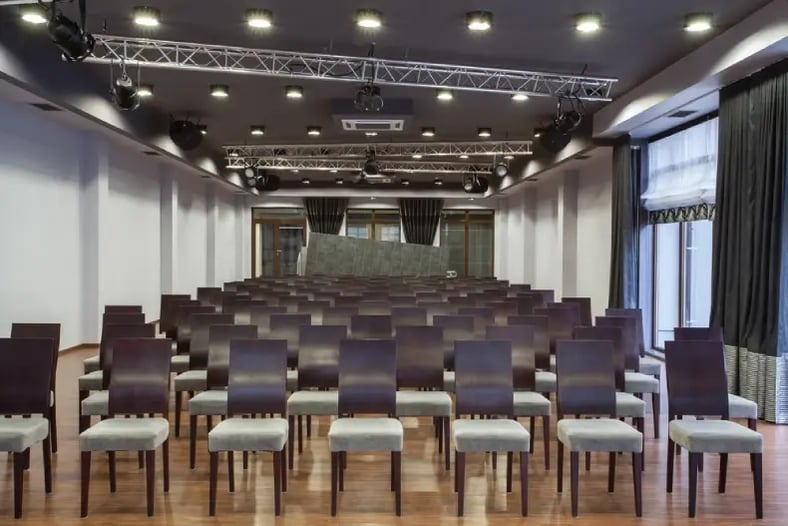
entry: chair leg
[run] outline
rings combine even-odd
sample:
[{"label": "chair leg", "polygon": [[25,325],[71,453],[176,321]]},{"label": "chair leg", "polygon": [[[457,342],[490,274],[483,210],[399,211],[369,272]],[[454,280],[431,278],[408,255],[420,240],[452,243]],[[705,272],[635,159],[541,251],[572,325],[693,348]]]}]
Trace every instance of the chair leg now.
[{"label": "chair leg", "polygon": [[51,465],[51,461],[52,447],[48,436],[43,442],[42,450],[44,471],[45,493],[49,494],[52,490]]},{"label": "chair leg", "polygon": [[728,453],[720,453],[720,464],[719,473],[718,492],[720,493],[725,493],[726,487],[727,471],[728,457]]},{"label": "chair leg", "polygon": [[287,448],[283,448],[282,451],[283,459],[281,465],[282,487],[282,492],[287,492],[288,477],[287,470],[288,472],[287,465],[287,459],[288,455]]},{"label": "chair leg", "polygon": [[82,451],[81,456],[81,517],[87,517],[88,507],[89,487],[90,479],[91,457],[91,451]]},{"label": "chair leg", "polygon": [[336,516],[337,508],[337,489],[339,465],[339,453],[331,451],[331,516]]},{"label": "chair leg", "polygon": [[578,517],[578,502],[579,480],[579,452],[571,451],[570,454],[570,476],[571,498],[572,517]]},{"label": "chair leg", "polygon": [[234,492],[234,451],[227,451],[228,473],[228,482],[229,492]]},{"label": "chair leg", "polygon": [[591,467],[591,452],[585,452],[585,469],[586,471],[590,471]]},{"label": "chair leg", "polygon": [[507,455],[506,464],[507,462],[506,471],[506,489],[507,493],[512,493],[512,474],[513,452],[508,450]]},{"label": "chair leg", "polygon": [[563,466],[564,446],[560,439],[557,443],[557,492],[562,494],[563,486]]},{"label": "chair leg", "polygon": [[654,436],[655,440],[660,438],[660,394],[662,394],[658,392],[656,393],[651,393],[652,409],[653,414]]},{"label": "chair leg", "polygon": [[289,429],[288,430],[288,448],[289,452],[288,459],[288,466],[291,471],[294,466],[294,449],[295,415],[289,415],[288,418]]},{"label": "chair leg", "polygon": [[249,460],[248,451],[243,451],[242,454],[242,466],[243,470],[248,470],[248,462]]},{"label": "chair leg", "polygon": [[544,456],[545,470],[550,470],[550,417],[546,415],[542,417],[543,429],[544,452]]},{"label": "chair leg", "polygon": [[196,430],[198,423],[198,415],[190,415],[189,418],[190,425],[189,430],[189,465],[190,469],[194,469],[196,464]]},{"label": "chair leg", "polygon": [[445,445],[444,450],[445,470],[448,471],[450,470],[450,417],[447,416],[443,418],[443,425],[444,443]]},{"label": "chair leg", "polygon": [[617,452],[610,452],[609,455],[608,485],[608,492],[614,492],[615,482],[615,476]]},{"label": "chair leg", "polygon": [[24,476],[24,462],[25,464],[24,452],[13,454],[13,474],[14,480],[13,484],[14,488],[14,517],[17,519],[22,517],[22,505]]},{"label": "chair leg", "polygon": [[633,453],[632,461],[633,463],[633,479],[636,516],[638,517],[642,517],[642,473],[643,453]]},{"label": "chair leg", "polygon": [[217,481],[218,475],[217,476],[218,467],[218,452],[210,452],[209,492],[209,516],[215,516],[216,502]]},{"label": "chair leg", "polygon": [[169,492],[170,477],[169,468],[169,441],[165,440],[162,445],[163,479],[164,491],[165,493]]},{"label": "chair leg", "polygon": [[344,474],[346,467],[346,458],[347,452],[342,450],[339,454],[340,463],[339,467],[338,484],[340,493],[344,491]]},{"label": "chair leg", "polygon": [[464,503],[465,481],[465,470],[466,452],[457,452],[456,455],[456,467],[455,465],[457,480],[458,516],[463,516],[464,512]]},{"label": "chair leg", "polygon": [[696,505],[697,479],[699,459],[702,455],[702,453],[688,452],[689,460],[689,517],[691,518],[695,517]]},{"label": "chair leg", "polygon": [[668,437],[667,460],[667,466],[666,489],[667,493],[672,493],[673,485],[674,462],[674,458],[677,447],[674,447],[674,442]]},{"label": "chair leg", "polygon": [[491,453],[491,460],[493,472],[497,470],[497,453],[498,452],[494,451],[492,452]]},{"label": "chair leg", "polygon": [[[748,428],[754,431],[757,431],[757,419],[748,419]],[[754,461],[752,455],[750,458],[750,463],[751,471],[754,472],[755,470]]]},{"label": "chair leg", "polygon": [[282,451],[274,451],[273,455],[274,487],[274,511],[276,516],[281,515],[281,491]]},{"label": "chair leg", "polygon": [[761,452],[756,454],[750,454],[751,462],[753,466],[753,478],[755,498],[756,514],[757,519],[763,519],[763,501],[762,478],[762,456]]},{"label": "chair leg", "polygon": [[56,401],[53,400],[49,417],[50,425],[51,449],[51,453],[57,453],[58,449],[57,430],[57,408]]},{"label": "chair leg", "polygon": [[149,450],[145,452],[146,487],[147,505],[147,512],[148,516],[153,516],[154,508],[154,493],[155,471],[155,450]]},{"label": "chair leg", "polygon": [[298,421],[297,425],[298,443],[298,451],[299,455],[303,453],[303,419],[302,415],[298,415],[297,419]]},{"label": "chair leg", "polygon": [[109,474],[109,478],[110,492],[112,493],[116,492],[116,451],[109,451],[108,454]]},{"label": "chair leg", "polygon": [[139,451],[138,454],[138,467],[139,469],[143,469],[144,467],[144,453],[143,451]]},{"label": "chair leg", "polygon": [[180,436],[180,417],[182,408],[183,396],[183,391],[175,391],[175,413],[174,417],[175,423],[175,430],[174,430],[176,438]]},{"label": "chair leg", "polygon": [[521,515],[524,517],[528,515],[528,454],[525,452],[520,452],[520,475],[521,497]]},{"label": "chair leg", "polygon": [[529,430],[530,434],[529,453],[533,454],[534,450],[535,434],[535,417],[531,416],[529,419]]},{"label": "chair leg", "polygon": [[443,440],[442,425],[439,425],[442,423],[443,417],[439,417],[436,419],[434,419],[435,423],[434,428],[438,444],[438,454],[442,454],[444,445]]},{"label": "chair leg", "polygon": [[89,426],[90,428],[91,417],[87,415],[80,415],[79,420],[79,433],[81,433],[85,431]]},{"label": "chair leg", "polygon": [[454,482],[454,492],[457,493],[458,491],[458,473],[457,469],[458,465],[458,458],[459,454],[455,449],[454,458],[455,467]]},{"label": "chair leg", "polygon": [[311,438],[312,432],[312,422],[311,415],[307,415],[306,418],[306,434],[307,438]]},{"label": "chair leg", "polygon": [[392,453],[392,471],[394,475],[395,508],[396,516],[401,516],[401,488],[402,484],[401,469],[401,451],[396,451]]}]

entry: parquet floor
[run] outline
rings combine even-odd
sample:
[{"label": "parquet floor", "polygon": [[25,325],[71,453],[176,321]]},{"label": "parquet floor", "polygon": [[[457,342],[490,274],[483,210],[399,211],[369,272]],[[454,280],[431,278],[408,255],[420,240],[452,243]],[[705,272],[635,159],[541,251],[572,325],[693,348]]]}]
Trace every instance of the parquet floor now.
[{"label": "parquet floor", "polygon": [[732,456],[729,463],[728,490],[724,496],[717,493],[717,459],[706,457],[706,471],[699,477],[698,518],[687,519],[686,454],[678,458],[676,482],[672,496],[665,493],[665,438],[656,441],[647,418],[646,469],[644,476],[644,518],[635,519],[629,456],[619,458],[615,494],[607,493],[607,456],[596,455],[591,472],[580,471],[580,518],[571,519],[567,458],[564,495],[556,494],[555,456],[550,471],[544,471],[540,431],[537,436],[535,453],[530,460],[529,518],[520,518],[517,482],[511,495],[505,493],[505,468],[494,474],[482,456],[468,456],[466,513],[463,519],[456,518],[456,499],[452,489],[453,473],[444,472],[437,453],[430,420],[404,419],[406,439],[403,457],[403,517],[393,515],[393,496],[388,489],[388,454],[350,455],[344,494],[340,496],[338,517],[329,517],[330,480],[327,441],[328,420],[317,420],[303,455],[296,457],[295,470],[290,474],[283,515],[274,520],[270,454],[252,456],[248,472],[243,471],[237,454],[235,494],[227,493],[226,464],[221,463],[216,518],[208,518],[208,454],[203,427],[200,435],[196,470],[188,470],[188,438],[171,439],[171,488],[168,495],[162,492],[160,455],[157,459],[156,515],[151,519],[145,515],[144,471],[138,469],[134,453],[118,454],[118,492],[110,495],[105,456],[94,456],[88,519],[79,519],[79,458],[77,440],[77,377],[81,372],[83,358],[95,353],[94,349],[67,353],[60,360],[58,385],[60,450],[53,458],[53,494],[44,494],[40,446],[33,451],[30,470],[25,479],[24,518],[13,521],[10,456],[0,470],[0,524],[39,525],[43,524],[70,525],[262,525],[385,524],[418,525],[454,524],[647,525],[788,525],[788,428],[759,423],[766,445],[764,460],[765,520],[755,522],[753,495],[748,459],[744,456]]}]

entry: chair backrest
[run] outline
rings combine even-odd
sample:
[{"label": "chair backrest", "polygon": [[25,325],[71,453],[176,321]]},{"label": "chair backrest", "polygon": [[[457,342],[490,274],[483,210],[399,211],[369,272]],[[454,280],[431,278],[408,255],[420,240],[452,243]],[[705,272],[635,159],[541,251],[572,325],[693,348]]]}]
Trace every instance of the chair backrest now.
[{"label": "chair backrest", "polygon": [[409,306],[407,307],[392,307],[391,315],[392,317],[392,323],[395,328],[402,326],[423,326],[427,325],[427,312],[424,307]]},{"label": "chair backrest", "polygon": [[299,330],[298,355],[298,384],[299,390],[312,388],[325,389],[338,387],[339,348],[341,341],[347,338],[347,327],[343,325],[330,326],[326,325],[313,325],[309,326],[301,326]]},{"label": "chair backrest", "polygon": [[251,312],[253,308],[260,307],[264,307],[269,306],[267,302],[263,300],[245,299],[236,301],[232,304],[232,308],[234,317],[234,322],[238,324],[251,324]]},{"label": "chair backrest", "polygon": [[195,305],[199,302],[190,299],[192,298],[186,294],[161,294],[159,325],[160,332],[165,333],[171,338],[175,338],[176,320],[176,314],[177,306],[181,304],[185,304],[193,301]]},{"label": "chair backrest", "polygon": [[392,319],[391,315],[369,315],[359,314],[351,317],[350,330],[350,336],[354,339],[388,339],[392,337]]},{"label": "chair backrest", "polygon": [[53,363],[55,350],[51,338],[0,338],[0,414],[9,415],[42,414],[48,417],[50,413],[50,394],[54,372],[52,367],[42,367],[41,364]]},{"label": "chair backrest", "polygon": [[139,312],[133,313],[122,312],[118,313],[112,312],[102,314],[102,326],[105,326],[109,324],[122,324],[126,325],[131,324],[145,324],[145,315]]},{"label": "chair backrest", "polygon": [[272,305],[270,304],[266,306],[256,305],[250,305],[249,315],[250,313],[250,319],[249,323],[257,326],[259,335],[267,335],[270,330],[270,317],[275,314],[283,314],[287,313],[287,307],[282,305]]},{"label": "chair backrest", "polygon": [[538,294],[542,296],[542,300],[544,304],[550,303],[555,301],[555,294],[553,290],[549,289],[530,289],[529,294]]},{"label": "chair backrest", "polygon": [[307,314],[311,315],[313,324],[322,324],[323,314],[324,311],[331,308],[332,301],[326,300],[311,300],[307,301],[302,301],[297,304],[297,313]]},{"label": "chair backrest", "polygon": [[358,308],[354,305],[338,305],[336,302],[335,305],[329,309],[324,310],[323,315],[323,325],[343,325],[349,328],[352,317],[358,314]]},{"label": "chair backrest", "polygon": [[529,293],[522,293],[516,297],[518,308],[518,314],[523,315],[530,315],[534,314],[534,309],[544,307],[545,303],[543,294],[527,292]]},{"label": "chair backrest", "polygon": [[160,413],[166,418],[169,408],[169,391],[171,352],[171,342],[166,339],[144,338],[121,338],[114,343],[111,379],[108,387],[109,393],[109,416],[120,414],[137,414]]},{"label": "chair backrest", "polygon": [[451,315],[456,314],[459,307],[450,303],[439,301],[435,302],[429,301],[419,301],[416,305],[426,309],[427,313],[428,324],[431,323],[435,316],[444,315]]},{"label": "chair backrest", "polygon": [[214,389],[223,388],[227,386],[228,377],[229,355],[231,341],[237,339],[257,339],[257,327],[253,325],[240,325],[224,324],[222,325],[211,325],[209,328],[209,351],[207,365],[207,389]]},{"label": "chair backrest", "polygon": [[54,386],[56,374],[60,345],[61,324],[57,323],[12,323],[10,338],[43,338],[52,340],[53,350],[53,360],[52,364],[53,370],[52,381]]},{"label": "chair backrest", "polygon": [[298,303],[305,301],[309,301],[309,297],[305,295],[290,295],[288,296],[280,296],[278,305],[287,306],[287,312],[292,313],[298,313]]},{"label": "chair backrest", "polygon": [[492,308],[495,314],[495,325],[506,325],[508,317],[518,315],[518,303],[516,300],[508,299],[500,299],[486,303],[488,307]]},{"label": "chair backrest", "polygon": [[230,343],[227,388],[227,406],[228,416],[243,414],[262,414],[271,413],[283,415],[286,413],[286,398],[287,342],[283,340],[267,340],[255,339],[233,339]]},{"label": "chair backrest", "polygon": [[473,307],[460,307],[458,310],[458,315],[469,315],[474,317],[474,329],[477,334],[481,336],[485,334],[486,326],[495,325],[496,320],[495,311],[492,307],[480,306]]},{"label": "chair backrest", "polygon": [[550,342],[551,352],[555,352],[555,346],[557,341],[565,339],[571,339],[574,327],[579,326],[579,311],[575,305],[570,308],[566,306],[542,307],[534,309],[534,315],[543,315],[548,317],[548,331]]},{"label": "chair backrest", "polygon": [[189,370],[203,370],[207,369],[209,359],[210,327],[214,325],[225,325],[234,323],[234,315],[230,313],[203,313],[193,314],[190,318],[189,324],[191,329],[191,334],[189,350]]},{"label": "chair backrest", "polygon": [[574,304],[578,306],[580,319],[578,320],[582,326],[592,326],[593,322],[591,301],[591,297],[563,297],[560,303],[567,304]]},{"label": "chair backrest", "polygon": [[177,306],[176,319],[176,329],[177,351],[180,354],[188,353],[190,349],[191,335],[191,316],[194,314],[217,314],[216,310],[213,306],[189,303]]},{"label": "chair backrest", "polygon": [[338,415],[353,414],[396,414],[397,369],[396,356],[396,343],[392,340],[353,340],[345,339],[340,344],[338,406]]},{"label": "chair backrest", "polygon": [[507,317],[507,326],[527,325],[534,328],[533,344],[535,355],[535,365],[537,369],[545,371],[550,371],[550,348],[549,325],[549,319],[547,316],[535,315],[519,315]]},{"label": "chair backrest", "polygon": [[139,305],[105,305],[104,312],[106,314],[126,314],[143,313],[143,308]]},{"label": "chair backrest", "polygon": [[396,340],[397,360],[397,387],[402,388],[429,388],[443,390],[444,353],[443,334],[443,328],[423,325],[421,326],[401,326],[397,328]]},{"label": "chair backrest", "polygon": [[666,341],[665,346],[665,363],[668,392],[668,413],[671,418],[687,415],[720,417],[724,419],[729,419],[728,387],[723,344],[721,341],[687,340],[683,341]]},{"label": "chair backrest", "polygon": [[285,314],[272,314],[270,317],[270,328],[268,338],[273,339],[284,339],[288,341],[288,345],[290,349],[296,349],[298,344],[300,327],[312,325],[312,319],[310,314],[305,314],[287,313]]},{"label": "chair backrest", "polygon": [[463,414],[498,415],[513,418],[513,381],[511,344],[507,341],[459,341],[455,342],[455,413],[458,417]]},{"label": "chair backrest", "polygon": [[399,293],[397,294],[393,294],[389,296],[389,301],[392,306],[392,315],[394,307],[414,307],[416,304],[416,299],[414,295],[410,295],[405,293]]},{"label": "chair backrest", "polygon": [[196,297],[201,303],[217,307],[221,307],[221,297],[222,289],[219,287],[197,287]]},{"label": "chair backrest", "polygon": [[642,312],[640,308],[607,308],[605,312],[605,316],[625,316],[634,318],[636,322],[636,337],[639,353],[642,357],[645,353],[645,348]]},{"label": "chair backrest", "polygon": [[634,317],[630,316],[598,316],[596,319],[596,326],[603,327],[616,327],[620,328],[622,332],[621,339],[624,352],[624,361],[625,369],[639,371],[639,347],[637,341],[637,323]]},{"label": "chair backrest", "polygon": [[533,391],[535,386],[536,355],[534,345],[534,337],[537,330],[534,326],[526,325],[514,325],[510,326],[487,326],[485,338],[490,341],[508,341],[511,345],[514,389]]},{"label": "chair backrest", "polygon": [[613,355],[613,342],[598,340],[560,340],[556,346],[557,402],[559,419],[568,414],[616,417],[616,391]]},{"label": "chair backrest", "polygon": [[358,303],[364,299],[363,296],[354,294],[343,294],[336,297],[334,303],[334,307],[355,307],[358,311]]},{"label": "chair backrest", "polygon": [[674,328],[674,341],[694,341],[699,340],[721,342],[723,341],[723,333],[721,328],[717,327],[680,327]]},{"label": "chair backrest", "polygon": [[616,389],[621,392],[625,391],[625,352],[623,338],[623,330],[619,327],[614,327],[598,326],[596,327],[575,327],[573,334],[573,339],[580,340],[595,340],[608,341],[613,344],[613,352]]},{"label": "chair backrest", "polygon": [[[155,327],[150,324],[143,324],[121,325],[111,324],[103,328],[99,351],[99,364],[103,374],[102,381],[104,389],[108,388],[111,379],[114,356],[114,349],[116,341],[120,339],[137,338],[155,338]],[[171,340],[166,340],[170,346],[171,350]]]},{"label": "chair backrest", "polygon": [[386,300],[373,300],[365,299],[358,303],[359,315],[391,315],[392,307],[390,302]]}]

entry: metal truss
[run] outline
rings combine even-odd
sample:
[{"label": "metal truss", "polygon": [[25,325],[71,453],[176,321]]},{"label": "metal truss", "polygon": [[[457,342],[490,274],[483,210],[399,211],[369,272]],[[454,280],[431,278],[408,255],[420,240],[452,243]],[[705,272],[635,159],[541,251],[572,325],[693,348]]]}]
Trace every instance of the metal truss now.
[{"label": "metal truss", "polygon": [[[227,169],[242,169],[248,167],[254,167],[272,170],[304,170],[319,171],[360,172],[364,164],[364,160],[340,159],[301,159],[257,157],[250,158],[230,157],[227,165]],[[489,174],[492,167],[492,164],[421,161],[400,161],[377,160],[380,172],[447,174]]]},{"label": "metal truss", "polygon": [[441,142],[385,143],[317,144],[282,145],[230,145],[224,147],[226,157],[279,157],[284,156],[294,158],[366,158],[369,151],[373,151],[377,157],[411,157],[415,155],[438,157],[467,155],[476,156],[532,155],[532,141],[489,141],[487,142]]},{"label": "metal truss", "polygon": [[618,79],[530,71],[361,57],[268,50],[119,36],[95,35],[97,44],[93,54],[85,62],[108,63],[123,61],[127,63],[148,67],[234,73],[293,78],[305,78],[363,83],[371,81],[381,85],[396,85],[484,92],[523,93],[533,96],[555,96],[572,94],[583,100],[594,101],[610,101],[612,87]]}]

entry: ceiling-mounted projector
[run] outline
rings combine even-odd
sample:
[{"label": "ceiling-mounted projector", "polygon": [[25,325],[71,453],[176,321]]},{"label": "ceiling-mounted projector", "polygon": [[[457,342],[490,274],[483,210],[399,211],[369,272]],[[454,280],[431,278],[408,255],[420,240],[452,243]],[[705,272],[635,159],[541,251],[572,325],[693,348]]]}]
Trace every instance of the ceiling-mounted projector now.
[{"label": "ceiling-mounted projector", "polygon": [[354,103],[355,108],[360,111],[366,113],[377,113],[383,110],[384,103],[381,94],[380,88],[370,83],[360,88],[355,96]]},{"label": "ceiling-mounted projector", "polygon": [[203,137],[198,124],[192,121],[187,120],[171,120],[169,132],[170,137],[177,146],[183,150],[192,150],[196,148],[201,144]]}]

